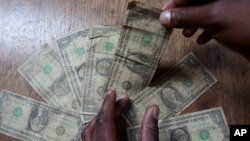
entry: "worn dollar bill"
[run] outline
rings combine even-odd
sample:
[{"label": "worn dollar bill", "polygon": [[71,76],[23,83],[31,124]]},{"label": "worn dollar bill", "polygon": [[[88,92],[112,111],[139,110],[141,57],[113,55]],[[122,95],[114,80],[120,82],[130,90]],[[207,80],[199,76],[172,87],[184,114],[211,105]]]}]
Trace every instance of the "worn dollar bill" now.
[{"label": "worn dollar bill", "polygon": [[68,79],[69,85],[72,91],[76,96],[76,100],[80,103],[81,103],[83,94],[82,88],[84,77],[84,72],[86,68],[86,57],[87,51],[89,48],[89,37],[90,29],[84,29],[79,31],[72,33],[69,34],[56,40],[56,44],[59,50],[62,64],[63,66]]},{"label": "worn dollar bill", "polygon": [[138,2],[130,2],[128,6],[128,10],[126,16],[117,49],[115,53],[115,61],[112,63],[110,75],[109,76],[109,80],[106,85],[106,89],[108,88],[115,89],[118,94],[122,94],[126,93],[130,96],[131,100],[136,94],[147,86],[148,86],[156,70],[157,64],[163,51],[167,44],[172,31],[171,29],[167,29],[160,24],[159,18],[161,11],[158,9],[150,7]]},{"label": "worn dollar bill", "polygon": [[19,73],[23,76],[36,91],[45,101],[54,106],[67,109],[76,112],[80,111],[79,110],[79,102],[78,104],[75,96],[72,92],[69,85],[66,75],[63,69],[58,56],[46,45],[45,45],[36,53],[31,57],[18,69]]},{"label": "worn dollar bill", "polygon": [[81,141],[81,133],[84,127],[80,117],[73,113],[52,107],[43,103],[34,100],[20,95],[10,91],[6,90],[2,90],[0,97],[0,132],[9,136],[25,141]]},{"label": "worn dollar bill", "polygon": [[146,109],[150,105],[157,105],[161,108],[160,112],[159,119],[165,119],[172,116],[179,114],[187,107],[191,104],[197,99],[217,81],[213,76],[199,61],[194,55],[193,53],[190,53],[179,62],[165,74],[162,75],[159,80],[156,80],[152,85],[152,87],[149,87],[140,92],[136,98],[132,100],[129,108],[125,111],[124,116],[128,123],[132,126],[138,125],[142,122],[143,115]]},{"label": "worn dollar bill", "polygon": [[108,79],[108,76],[110,71],[110,67],[112,63],[115,51],[116,50],[119,38],[120,37],[121,27],[111,26],[98,26],[96,27],[92,27],[90,38],[90,47],[87,54],[87,63],[86,72],[84,75],[84,81],[83,90],[84,96],[82,100],[82,110],[83,114],[91,114],[95,115],[99,110],[101,106],[103,100],[103,96],[105,91],[105,85]]},{"label": "worn dollar bill", "polygon": [[[214,109],[210,109],[181,116],[172,118],[165,120],[158,124],[159,128],[159,141],[229,141],[229,131],[226,119],[223,111],[222,108],[212,108]],[[132,127],[127,129],[128,137],[130,141],[139,141],[140,139],[140,126],[136,126],[138,127]]]}]

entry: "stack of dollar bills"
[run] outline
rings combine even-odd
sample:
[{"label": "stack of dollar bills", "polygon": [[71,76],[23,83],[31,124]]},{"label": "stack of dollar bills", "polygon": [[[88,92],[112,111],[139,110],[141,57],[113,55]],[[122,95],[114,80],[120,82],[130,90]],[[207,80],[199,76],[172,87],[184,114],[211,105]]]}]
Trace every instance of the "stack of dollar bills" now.
[{"label": "stack of dollar bills", "polygon": [[178,116],[181,112],[206,92],[217,81],[192,53],[188,54],[167,72],[152,84],[150,84],[156,70],[159,59],[169,40],[172,30],[168,29],[161,25],[158,19],[161,11],[138,2],[129,2],[127,11],[123,26],[95,26],[83,29],[73,33],[70,33],[56,40],[55,44],[57,51],[53,50],[45,44],[41,49],[31,56],[18,70],[25,79],[44,100],[46,103],[37,101],[13,92],[6,90],[1,90],[0,101],[0,132],[20,140],[29,141],[76,141],[81,140],[81,133],[85,126],[99,111],[108,88],[116,90],[118,97],[124,94],[128,94],[131,100],[129,108],[125,111],[123,115],[129,126],[127,130],[128,136],[131,141],[140,139],[140,125],[146,108],[150,105],[156,104],[160,107],[159,124],[160,141],[224,141],[229,140],[229,132],[227,124],[222,108],[216,108],[189,114]]}]

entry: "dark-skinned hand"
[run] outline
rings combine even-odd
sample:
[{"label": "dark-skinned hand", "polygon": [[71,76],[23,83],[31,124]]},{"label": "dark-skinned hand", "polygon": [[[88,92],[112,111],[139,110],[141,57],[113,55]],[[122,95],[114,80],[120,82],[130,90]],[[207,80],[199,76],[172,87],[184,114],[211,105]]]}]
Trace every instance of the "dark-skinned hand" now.
[{"label": "dark-skinned hand", "polygon": [[198,37],[197,42],[200,44],[204,44],[213,39],[214,39],[232,49],[241,53],[246,53],[246,50],[249,54],[250,46],[250,17],[249,19],[250,11],[250,0],[171,0],[163,6],[163,11],[160,17],[161,23],[167,27],[180,28],[184,28],[183,33],[185,37],[190,37],[196,32],[198,28],[204,29],[204,32]]},{"label": "dark-skinned hand", "polygon": [[[97,115],[87,126],[83,131],[82,134],[82,139],[85,141],[119,141],[121,140],[117,134],[117,128],[116,121],[124,110],[128,106],[129,100],[128,96],[124,96],[118,100],[116,102],[116,93],[113,91],[109,91],[103,103],[101,110]],[[141,141],[158,141],[158,127],[157,123],[158,123],[159,108],[156,106],[150,106],[147,110],[144,116],[144,118],[142,123],[141,134]],[[126,131],[122,133],[126,136]]]}]

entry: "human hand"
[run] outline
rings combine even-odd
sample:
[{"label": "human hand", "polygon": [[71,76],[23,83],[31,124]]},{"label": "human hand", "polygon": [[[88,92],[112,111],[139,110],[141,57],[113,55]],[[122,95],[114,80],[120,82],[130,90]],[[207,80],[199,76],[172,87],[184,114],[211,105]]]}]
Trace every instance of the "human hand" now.
[{"label": "human hand", "polygon": [[87,126],[83,131],[82,134],[82,139],[85,141],[101,141],[99,140],[106,141],[117,141],[118,139],[116,127],[116,121],[121,114],[125,109],[129,102],[129,100],[128,96],[125,95],[122,97],[116,102],[116,93],[113,91],[109,91],[103,103],[101,110],[97,115]]},{"label": "human hand", "polygon": [[165,4],[163,8],[163,12],[161,13],[160,20],[162,24],[168,27],[184,28],[183,32],[184,36],[189,37],[193,35],[197,31],[198,27],[204,29],[204,32],[198,37],[197,42],[200,44],[204,44],[213,39],[239,52],[249,51],[250,43],[250,17],[249,19],[250,11],[250,1],[248,0],[193,0],[171,0]]},{"label": "human hand", "polygon": [[[84,130],[82,133],[82,139],[85,141],[100,141],[98,140],[107,141],[119,141],[119,137],[117,136],[117,132],[115,123],[118,118],[128,105],[129,101],[129,100],[128,96],[124,96],[121,98],[116,102],[116,95],[114,91],[109,91],[103,103],[101,110],[98,114],[88,125]],[[159,135],[158,126],[158,122],[159,110],[158,106],[150,106],[147,110],[144,116],[141,129],[141,141],[157,141],[159,140],[158,133]]]}]

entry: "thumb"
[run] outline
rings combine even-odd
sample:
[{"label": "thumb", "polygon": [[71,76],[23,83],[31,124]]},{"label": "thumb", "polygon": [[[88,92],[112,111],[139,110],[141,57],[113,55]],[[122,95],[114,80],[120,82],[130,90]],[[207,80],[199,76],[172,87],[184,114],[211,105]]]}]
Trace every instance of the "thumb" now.
[{"label": "thumb", "polygon": [[159,141],[159,135],[158,122],[159,110],[158,106],[149,106],[145,114],[144,115],[143,122],[142,120],[141,133],[141,141]]},{"label": "thumb", "polygon": [[187,28],[206,28],[210,26],[215,23],[216,14],[214,14],[215,10],[213,10],[214,4],[215,3],[210,3],[212,4],[209,4],[201,6],[189,7],[175,8],[163,11],[160,16],[160,22],[164,25],[168,27]]}]

